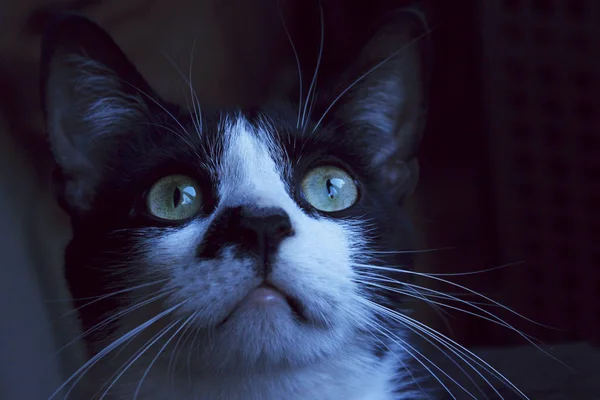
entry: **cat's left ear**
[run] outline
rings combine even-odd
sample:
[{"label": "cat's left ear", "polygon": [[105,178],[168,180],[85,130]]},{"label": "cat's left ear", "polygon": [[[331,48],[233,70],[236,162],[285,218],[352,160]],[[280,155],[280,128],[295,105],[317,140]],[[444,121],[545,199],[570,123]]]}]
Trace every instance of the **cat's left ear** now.
[{"label": "cat's left ear", "polygon": [[41,98],[51,150],[62,174],[59,196],[70,212],[89,209],[97,185],[112,151],[123,135],[134,131],[151,111],[152,98],[157,98],[145,80],[112,39],[102,28],[84,17],[72,14],[58,14],[43,37],[41,60]]},{"label": "cat's left ear", "polygon": [[429,30],[424,15],[416,8],[398,11],[367,45],[360,56],[358,63],[347,71],[333,96],[329,96],[329,103],[338,96],[338,100],[329,112],[336,121],[340,124],[363,145],[367,152],[372,167],[380,171],[385,183],[400,202],[413,191],[418,180],[418,165],[416,154],[424,128],[428,82]]}]

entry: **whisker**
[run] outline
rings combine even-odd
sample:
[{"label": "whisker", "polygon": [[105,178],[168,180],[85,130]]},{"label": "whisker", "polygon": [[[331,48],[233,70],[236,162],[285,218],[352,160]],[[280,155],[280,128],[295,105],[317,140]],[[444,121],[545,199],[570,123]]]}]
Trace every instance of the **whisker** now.
[{"label": "whisker", "polygon": [[[419,292],[420,296],[423,296],[425,301],[429,301],[429,298],[434,298],[446,300],[450,300],[460,302],[464,301],[458,296],[466,296],[465,294],[459,293],[440,292],[433,289],[419,286],[416,285],[412,286],[407,286],[409,284],[403,284],[409,291]],[[465,304],[472,305],[483,306],[493,308],[499,308],[499,306],[492,304],[484,303],[486,302],[470,301],[464,300]],[[399,282],[395,280],[388,278],[381,278],[373,275],[369,275],[369,278],[380,281],[399,284]],[[419,291],[428,291],[427,295]],[[404,292],[403,290],[402,294],[412,293],[410,292]]]},{"label": "whisker", "polygon": [[[429,339],[425,337],[420,332],[412,331],[414,332],[436,348],[454,364],[455,364],[483,395],[487,398],[485,394],[469,374],[451,357],[446,352],[433,342]],[[417,289],[413,289],[415,294],[401,290],[393,290],[399,293],[407,295],[407,296],[416,297],[423,300],[433,308],[447,324],[449,329],[452,333],[451,327],[442,312],[437,305],[418,293]],[[460,354],[456,354],[456,351],[451,348],[449,350],[470,366],[472,369],[472,367]],[[388,290],[392,289],[381,285],[377,285],[375,286]],[[367,285],[372,284],[369,282],[360,282]],[[481,377],[487,382],[486,378],[480,374]],[[478,374],[480,373],[476,371]]]},{"label": "whisker", "polygon": [[190,91],[190,95],[192,100],[193,110],[193,116],[192,120],[196,121],[194,125],[197,131],[198,137],[201,138],[202,130],[202,114],[199,101],[196,93],[193,88],[193,80],[192,76],[193,66],[195,51],[196,40],[194,39],[191,52],[190,59],[188,75],[188,80],[187,80]]},{"label": "whisker", "polygon": [[[435,298],[459,301],[463,299],[460,297],[475,296],[477,295],[469,293],[445,292],[440,292],[433,289],[411,284],[408,282],[402,282],[387,276],[376,273],[364,271],[358,271],[356,275],[381,282],[391,283],[397,285],[404,286],[408,289],[413,290],[420,293],[421,296],[425,296]],[[473,301],[469,301],[469,304],[473,304],[482,306],[500,308],[496,305],[483,302]],[[425,295],[419,291],[423,290],[431,293]]]},{"label": "whisker", "polygon": [[516,262],[509,263],[494,267],[481,270],[472,271],[459,273],[428,273],[428,275],[433,276],[465,276],[478,274],[490,272],[507,268],[513,266],[517,265],[524,264],[524,261],[518,261]]},{"label": "whisker", "polygon": [[[391,355],[394,356],[396,360],[399,364],[410,377],[420,390],[423,394],[425,392],[421,385],[417,379],[414,375],[409,367],[395,351],[391,351]],[[376,340],[384,346],[390,350],[388,345],[380,338],[376,336],[373,332],[369,331],[370,335]],[[378,333],[383,335],[390,340],[393,340],[386,333],[379,330],[375,327],[375,323],[368,325],[375,329]]]},{"label": "whisker", "polygon": [[[79,298],[74,297],[65,299],[56,299],[52,300],[50,299],[44,301],[50,303],[69,303],[74,301],[87,300],[100,300],[107,297],[121,293],[120,291],[109,294],[96,296],[82,297],[77,297]],[[142,287],[146,285],[150,286],[151,285],[160,283],[162,281],[157,281],[129,288],[123,290],[123,292],[136,290],[138,288]],[[66,313],[65,316],[69,314],[70,313]],[[165,282],[168,279],[164,279]],[[85,307],[85,305],[80,307]]]},{"label": "whisker", "polygon": [[[185,95],[187,106],[192,116],[191,120],[199,138],[201,138],[202,126],[202,116],[200,104],[196,91],[193,89],[192,78],[192,71],[196,40],[194,38],[191,51],[188,77],[185,76],[181,70],[172,59],[163,52],[163,54],[171,64],[181,78],[188,87],[190,100],[188,101],[188,94]],[[208,154],[201,140],[199,143],[204,153]],[[199,159],[201,157],[196,153]],[[189,101],[192,103],[190,107]]]},{"label": "whisker", "polygon": [[160,355],[173,339],[186,325],[196,317],[196,314],[194,313],[184,321],[181,325],[169,339],[165,343],[160,349],[156,355],[152,360],[142,376],[134,394],[133,400],[136,400],[143,383],[150,370]]},{"label": "whisker", "polygon": [[357,84],[362,80],[399,54],[407,48],[412,45],[416,43],[423,38],[430,34],[434,30],[431,28],[424,33],[413,39],[396,51],[382,61],[378,63],[369,70],[354,81],[335,98],[322,115],[314,127],[312,132],[314,133],[328,113],[339,100],[350,90]]},{"label": "whisker", "polygon": [[[204,162],[201,157],[196,148],[193,144],[188,137],[186,137],[182,134],[171,128],[161,124],[145,122],[144,124],[147,125],[157,127],[165,130],[175,135],[191,148],[195,156],[203,163]],[[207,152],[201,142],[200,145],[203,151]],[[193,118],[192,121],[193,123]]]},{"label": "whisker", "polygon": [[[188,324],[186,328],[182,332],[180,336],[176,342],[173,349],[169,363],[167,367],[167,375],[171,374],[174,383],[174,378],[176,370],[177,364],[177,359],[184,347],[186,342],[191,338],[191,335],[186,335],[189,329],[193,327],[193,324]],[[181,349],[179,346],[181,342]]]},{"label": "whisker", "polygon": [[[415,288],[407,286],[410,292],[398,289],[398,293],[402,294],[419,299],[425,301],[447,324],[446,316],[450,316],[448,312],[442,309],[435,304],[429,301],[429,299]],[[382,282],[392,283],[404,286],[401,282],[388,277],[383,276],[375,273],[370,273],[362,271],[358,272],[359,277],[366,278],[376,280]],[[386,290],[390,290],[392,289],[384,285],[379,285],[369,281],[370,280],[355,280],[357,283],[375,286]],[[449,330],[452,327],[448,326]]]},{"label": "whisker", "polygon": [[159,102],[151,96],[136,86],[126,81],[122,81],[126,84],[130,86],[144,96],[153,103],[160,108],[181,128],[184,133],[188,131],[186,129],[177,118]]},{"label": "whisker", "polygon": [[[464,355],[481,367],[485,369],[498,379],[505,383],[517,393],[527,400],[529,398],[523,392],[486,361],[455,341],[440,333],[423,323],[415,319],[384,307],[374,303],[374,307],[387,310],[388,314],[400,322],[407,323],[416,328],[418,327],[423,333],[427,333],[430,337],[435,338],[440,344],[444,344],[448,348],[453,347],[460,350],[463,355]],[[496,393],[502,397],[497,391]]]},{"label": "whisker", "polygon": [[105,295],[88,297],[83,298],[73,299],[74,300],[93,300],[89,302],[65,313],[58,318],[63,318],[88,306],[110,297],[125,293],[131,292],[136,290],[166,282],[169,280],[165,278],[161,280],[143,284],[116,291]]},{"label": "whisker", "polygon": [[[407,290],[408,289],[422,300],[430,307],[431,307],[441,319],[446,327],[450,333],[450,335],[454,336],[454,330],[448,319],[449,318],[453,318],[455,317],[434,302],[430,301],[428,297],[422,293],[421,293],[419,289],[415,287],[408,287],[407,285]],[[404,294],[410,296],[409,292]],[[395,280],[391,279],[392,283]],[[380,279],[379,277],[375,279]]]},{"label": "whisker", "polygon": [[93,327],[87,330],[70,341],[63,346],[52,356],[51,360],[55,359],[59,354],[67,348],[91,333],[96,331],[107,325],[111,322],[116,320],[121,317],[142,307],[155,301],[162,297],[167,296],[170,292],[166,290],[165,292],[155,296],[149,299],[111,315],[110,317],[97,324]]},{"label": "whisker", "polygon": [[[477,400],[471,393],[460,385],[455,379],[448,375],[448,373],[444,371],[435,363],[429,359],[407,342],[396,335],[385,327],[368,324],[373,328],[383,334],[382,329],[391,336],[385,335],[400,347],[424,368],[429,372],[434,379],[443,387],[454,400],[458,400],[452,392],[443,382],[439,376],[421,360],[421,358],[429,363],[434,368],[440,372],[449,379],[454,382],[457,386],[461,388],[474,399]],[[371,307],[378,304],[368,301],[367,305]]]},{"label": "whisker", "polygon": [[[151,96],[139,88],[132,84],[128,82],[123,80],[124,83],[130,86],[136,90],[161,109],[181,128],[182,134],[177,136],[183,139],[183,135],[188,133],[185,127],[181,123],[168,109],[155,99]],[[191,145],[189,141],[183,141],[187,144],[195,151],[195,147]],[[198,154],[196,154],[200,158]]]},{"label": "whisker", "polygon": [[[563,366],[571,370],[571,368],[555,357],[535,342],[536,339],[524,333],[494,314],[470,302],[458,298],[454,296],[450,296],[432,289],[421,287],[404,282],[398,282],[399,284],[414,287],[421,291],[432,292],[440,297],[468,305],[485,314],[483,315],[458,307],[428,299],[427,301],[441,306],[447,308],[478,317],[485,320],[506,328],[516,333],[523,338],[537,349]],[[411,296],[411,292],[406,292],[399,289],[386,287],[382,285],[377,285],[377,287],[383,288],[395,292]],[[368,285],[372,283],[368,282],[364,283]]]},{"label": "whisker", "polygon": [[[409,274],[429,278],[433,280],[445,283],[451,286],[453,286],[482,298],[515,315],[530,323],[550,329],[559,329],[557,328],[553,328],[540,323],[528,318],[507,306],[504,305],[486,296],[460,284],[426,273],[422,273],[414,271],[410,271],[399,268],[395,268],[363,264],[355,264],[356,267],[378,270],[389,271],[397,273]],[[402,284],[408,284],[407,282]],[[460,299],[456,300],[460,302]]]},{"label": "whisker", "polygon": [[[192,385],[191,364],[191,358],[193,350],[189,350],[187,357],[188,375],[188,381],[190,386]],[[191,346],[190,344],[191,349],[194,349],[194,345],[197,339],[200,332],[200,330],[196,330],[196,332],[192,339]]]},{"label": "whisker", "polygon": [[323,48],[324,44],[324,11],[322,5],[321,0],[319,0],[320,22],[321,29],[319,51],[317,62],[311,83],[308,90],[302,114],[302,125],[303,133],[306,128],[307,120],[309,116],[307,113],[308,105],[311,98],[311,94],[313,97],[316,90],[316,82],[320,66],[322,55]]},{"label": "whisker", "polygon": [[447,311],[442,309],[442,308],[433,302],[429,301],[429,299],[421,293],[415,288],[410,288],[412,292],[418,295],[419,299],[423,300],[430,307],[431,307],[443,322],[450,335],[455,338],[455,332],[448,318],[456,318]]},{"label": "whisker", "polygon": [[166,326],[161,329],[132,355],[117,372],[110,381],[110,385],[108,382],[99,389],[102,390],[108,383],[108,386],[101,395],[99,400],[101,400],[109,393],[112,388],[117,382],[138,359],[148,350],[162,337],[176,325],[181,321],[177,320],[173,321]]},{"label": "whisker", "polygon": [[289,42],[292,48],[295,58],[297,66],[299,78],[299,92],[298,113],[296,127],[296,129],[299,129],[302,109],[303,86],[301,66],[299,56],[296,49],[286,23],[282,10],[280,0],[277,1],[279,15]]},{"label": "whisker", "polygon": [[402,322],[402,324],[414,333],[430,344],[448,359],[454,365],[462,372],[478,391],[482,394],[484,398],[488,398],[482,388],[478,385],[474,379],[460,364],[457,360],[456,360],[445,350],[440,346],[445,346],[453,355],[457,357],[478,374],[487,384],[491,386],[491,383],[475,368],[465,358],[460,352],[442,343],[438,340],[439,345],[419,330],[408,326],[406,322]]},{"label": "whisker", "polygon": [[160,319],[169,314],[186,303],[188,301],[182,301],[148,320],[135,328],[134,328],[114,341],[88,360],[64,382],[50,396],[48,400],[52,399],[79,375],[79,378],[74,383],[72,389],[68,392],[70,393],[80,379],[86,371],[98,362],[98,361],[111,352],[121,344],[127,340],[137,335],[146,329]]},{"label": "whisker", "polygon": [[369,253],[376,254],[417,254],[434,252],[448,250],[455,250],[458,248],[454,246],[445,246],[447,247],[442,247],[427,249],[408,250],[390,251],[386,251],[370,250]]},{"label": "whisker", "polygon": [[[424,335],[426,335],[437,341],[441,345],[445,347],[457,357],[464,362],[477,374],[497,393],[500,398],[503,398],[493,385],[483,376],[481,372],[470,363],[464,356],[465,355],[470,358],[459,346],[458,351],[455,346],[452,346],[450,340],[436,331],[430,328],[426,330],[414,323],[419,322],[396,311],[369,301],[372,307],[387,315],[396,321],[400,322],[410,330],[421,337],[437,349],[460,369],[463,374],[467,377],[482,394],[486,395],[479,386],[467,372],[446,352]],[[477,399],[454,379],[446,375],[449,378],[474,398]],[[480,365],[476,360],[471,360],[481,367],[485,369],[485,367]]]},{"label": "whisker", "polygon": [[312,114],[313,110],[317,100],[316,90],[313,94],[307,114],[309,119]]},{"label": "whisker", "polygon": [[[187,84],[187,81],[179,68],[174,60],[162,49],[160,49],[160,52],[162,56],[166,59],[175,70],[185,83]],[[187,109],[189,110],[191,109],[190,100],[187,93],[187,88],[183,88],[185,89],[184,94]]]},{"label": "whisker", "polygon": [[[401,283],[405,286],[410,286],[426,292],[432,292],[435,294],[430,297],[436,297],[456,301],[470,306],[490,316],[489,317],[470,311],[444,303],[439,302],[429,299],[427,301],[440,306],[458,311],[483,319],[506,328],[512,330],[524,338],[533,345],[537,347],[541,352],[546,352],[534,343],[532,338],[504,321],[500,318],[492,313],[474,304],[474,303],[463,300],[454,296],[450,296],[432,289],[421,287],[407,283]],[[409,296],[412,296],[411,292],[403,291],[401,289],[391,288],[381,285],[374,284],[370,282],[365,282],[365,284],[374,286]]]}]

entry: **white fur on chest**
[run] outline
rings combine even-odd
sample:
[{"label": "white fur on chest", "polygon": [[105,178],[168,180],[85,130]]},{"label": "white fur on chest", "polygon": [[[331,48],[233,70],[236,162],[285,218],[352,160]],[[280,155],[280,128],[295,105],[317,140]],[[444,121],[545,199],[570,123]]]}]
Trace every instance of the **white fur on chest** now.
[{"label": "white fur on chest", "polygon": [[[228,400],[343,400],[395,400],[394,392],[396,388],[397,368],[394,355],[389,355],[387,359],[375,361],[373,355],[358,347],[349,347],[346,352],[337,358],[304,368],[258,375],[234,376],[223,376],[218,379],[194,379],[191,383],[186,370],[174,376],[166,371],[166,364],[157,367],[146,378],[147,382],[137,398],[139,400],[213,400],[219,399]],[[126,382],[115,395],[117,400],[131,399],[139,380],[136,375],[143,374],[145,368],[138,368],[130,374]]]}]

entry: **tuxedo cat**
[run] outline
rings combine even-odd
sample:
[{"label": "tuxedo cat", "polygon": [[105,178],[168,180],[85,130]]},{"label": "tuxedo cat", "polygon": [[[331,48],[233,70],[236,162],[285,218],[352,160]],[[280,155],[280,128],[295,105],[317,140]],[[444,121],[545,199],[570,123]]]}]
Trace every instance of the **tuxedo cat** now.
[{"label": "tuxedo cat", "polygon": [[284,99],[251,109],[213,109],[194,100],[191,114],[164,100],[154,91],[105,31],[89,20],[75,15],[64,15],[47,31],[42,44],[42,100],[51,148],[59,168],[55,176],[58,200],[71,219],[73,237],[65,252],[65,275],[78,312],[90,358],[60,389],[77,399],[204,400],[224,399],[267,400],[386,400],[428,397],[418,386],[420,375],[412,361],[418,354],[410,339],[401,291],[412,267],[410,224],[403,209],[404,200],[413,190],[419,176],[415,154],[423,128],[425,93],[420,36],[427,30],[419,12],[399,10],[368,44],[357,61],[317,93],[314,86],[298,101]]}]

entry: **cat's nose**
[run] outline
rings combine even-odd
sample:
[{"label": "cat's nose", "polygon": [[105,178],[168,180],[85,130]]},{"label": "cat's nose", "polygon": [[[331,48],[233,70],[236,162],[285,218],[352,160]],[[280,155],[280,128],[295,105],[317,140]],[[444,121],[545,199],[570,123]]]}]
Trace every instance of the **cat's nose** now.
[{"label": "cat's nose", "polygon": [[212,222],[198,249],[198,256],[202,258],[215,258],[219,251],[229,246],[239,247],[243,254],[256,257],[268,269],[262,272],[268,274],[270,266],[269,258],[285,238],[292,236],[294,232],[293,225],[288,214],[284,209],[277,207],[259,207],[252,205],[225,208]]},{"label": "cat's nose", "polygon": [[280,243],[285,238],[293,235],[293,229],[290,218],[286,211],[281,208],[277,207],[260,208],[255,206],[242,206],[239,210],[239,219],[240,239],[247,245],[256,245],[263,248],[267,251],[275,249]]}]

